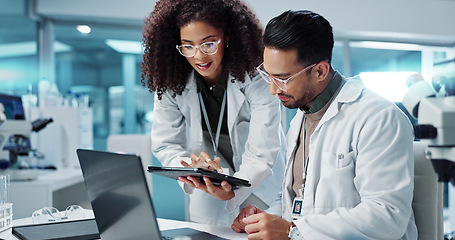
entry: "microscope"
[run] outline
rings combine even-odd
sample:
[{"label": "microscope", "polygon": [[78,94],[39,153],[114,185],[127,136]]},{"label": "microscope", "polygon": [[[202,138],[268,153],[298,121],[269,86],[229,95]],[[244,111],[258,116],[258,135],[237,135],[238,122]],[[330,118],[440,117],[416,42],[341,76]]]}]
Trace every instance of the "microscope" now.
[{"label": "microscope", "polygon": [[[30,180],[35,179],[38,175],[38,169],[28,165],[21,160],[23,156],[28,156],[33,151],[31,147],[29,138],[32,131],[37,132],[44,128],[48,124],[52,122],[52,118],[46,119],[37,119],[31,123],[22,117],[8,117],[8,115],[12,115],[13,104],[17,110],[18,106],[18,103],[10,104],[14,102],[9,100],[13,97],[7,96],[9,101],[5,102],[0,102],[0,174],[9,174],[11,180]],[[2,99],[5,99],[5,95],[3,95]],[[8,106],[4,106],[5,103]],[[22,112],[22,106],[20,108]]]},{"label": "microscope", "polygon": [[439,181],[446,182],[451,182],[455,187],[455,77],[450,78],[439,76],[434,77],[431,84],[425,81],[421,75],[416,74],[408,79],[407,83],[408,87],[408,91],[405,95],[402,103],[410,114],[418,120],[418,125],[414,127],[415,137],[427,145],[426,154],[427,159],[431,160],[433,167],[439,178]]}]

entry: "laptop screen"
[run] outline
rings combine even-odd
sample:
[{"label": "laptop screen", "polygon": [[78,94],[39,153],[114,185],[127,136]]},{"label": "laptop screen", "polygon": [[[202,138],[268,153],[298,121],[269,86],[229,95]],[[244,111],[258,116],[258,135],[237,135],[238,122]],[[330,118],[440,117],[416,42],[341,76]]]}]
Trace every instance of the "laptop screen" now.
[{"label": "laptop screen", "polygon": [[77,152],[79,159],[89,197],[98,227],[102,239],[161,239],[153,205],[151,201],[140,158],[135,155],[120,154],[105,152],[78,149]]}]

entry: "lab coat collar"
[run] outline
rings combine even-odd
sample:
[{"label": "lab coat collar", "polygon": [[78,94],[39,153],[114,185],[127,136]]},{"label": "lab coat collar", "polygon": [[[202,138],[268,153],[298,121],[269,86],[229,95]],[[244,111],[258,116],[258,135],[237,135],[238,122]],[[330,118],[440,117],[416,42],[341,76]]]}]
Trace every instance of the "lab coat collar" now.
[{"label": "lab coat collar", "polygon": [[340,91],[338,95],[335,100],[336,102],[343,103],[350,103],[355,101],[360,98],[360,96],[365,87],[359,75],[350,78],[346,78],[337,72],[334,74],[342,77],[345,82],[346,82]]},{"label": "lab coat collar", "polygon": [[[228,76],[227,84],[227,88],[232,87],[233,87],[232,91],[239,91],[237,92],[243,95],[243,89],[248,86],[251,82],[251,79],[247,73],[245,76],[245,80],[244,82],[236,81],[232,82],[233,77],[230,73]],[[194,69],[189,75],[187,83],[185,87],[185,89],[182,94],[182,96],[184,96],[189,93],[187,92],[193,91],[197,91],[197,85],[194,73]]]},{"label": "lab coat collar", "polygon": [[[246,87],[251,84],[251,79],[247,73],[245,76],[245,82],[236,81],[232,82],[233,76],[229,74],[227,82],[227,91],[228,125],[228,131],[232,132],[235,121],[239,114],[242,106],[244,104],[245,98],[244,92]],[[182,94],[183,99],[185,99],[190,107],[192,112],[196,112],[200,113],[200,104],[197,97],[190,97],[193,96],[197,96],[197,85],[195,77],[193,72],[191,72],[188,79],[185,89]],[[193,92],[195,94],[189,94]],[[200,118],[200,114],[196,114],[199,116]]]},{"label": "lab coat collar", "polygon": [[189,74],[187,83],[183,92],[182,93],[182,97],[185,97],[189,92],[196,91],[197,93],[197,86],[196,79],[194,74],[194,70]]},{"label": "lab coat collar", "polygon": [[344,84],[339,92],[335,97],[324,115],[321,120],[317,127],[315,128],[314,133],[326,122],[333,118],[333,117],[337,115],[342,105],[351,103],[359,99],[364,88],[365,88],[359,76],[357,76],[350,78],[346,78],[336,71],[334,77],[341,77],[345,83]]}]

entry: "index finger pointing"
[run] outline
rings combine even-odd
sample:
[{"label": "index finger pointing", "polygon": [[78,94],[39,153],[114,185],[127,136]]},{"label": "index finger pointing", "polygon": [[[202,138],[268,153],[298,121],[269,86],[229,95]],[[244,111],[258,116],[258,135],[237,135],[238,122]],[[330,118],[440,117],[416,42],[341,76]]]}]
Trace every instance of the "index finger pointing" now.
[{"label": "index finger pointing", "polygon": [[212,169],[215,169],[220,173],[224,172],[223,171],[223,170],[216,161],[213,161],[209,160],[211,161],[206,161],[208,165],[214,168]]}]

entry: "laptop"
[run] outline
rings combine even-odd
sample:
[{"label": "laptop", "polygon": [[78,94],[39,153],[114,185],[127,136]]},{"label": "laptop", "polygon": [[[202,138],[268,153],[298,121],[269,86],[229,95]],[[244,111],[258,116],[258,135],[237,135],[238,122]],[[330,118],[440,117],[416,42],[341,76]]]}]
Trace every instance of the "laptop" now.
[{"label": "laptop", "polygon": [[189,237],[192,239],[225,239],[202,231],[189,228],[183,228],[160,231],[158,225],[150,193],[147,184],[141,160],[138,155],[117,153],[82,149],[78,149],[77,152],[84,179],[85,184],[95,217],[101,239],[115,240],[154,239],[173,239],[177,237]]}]

